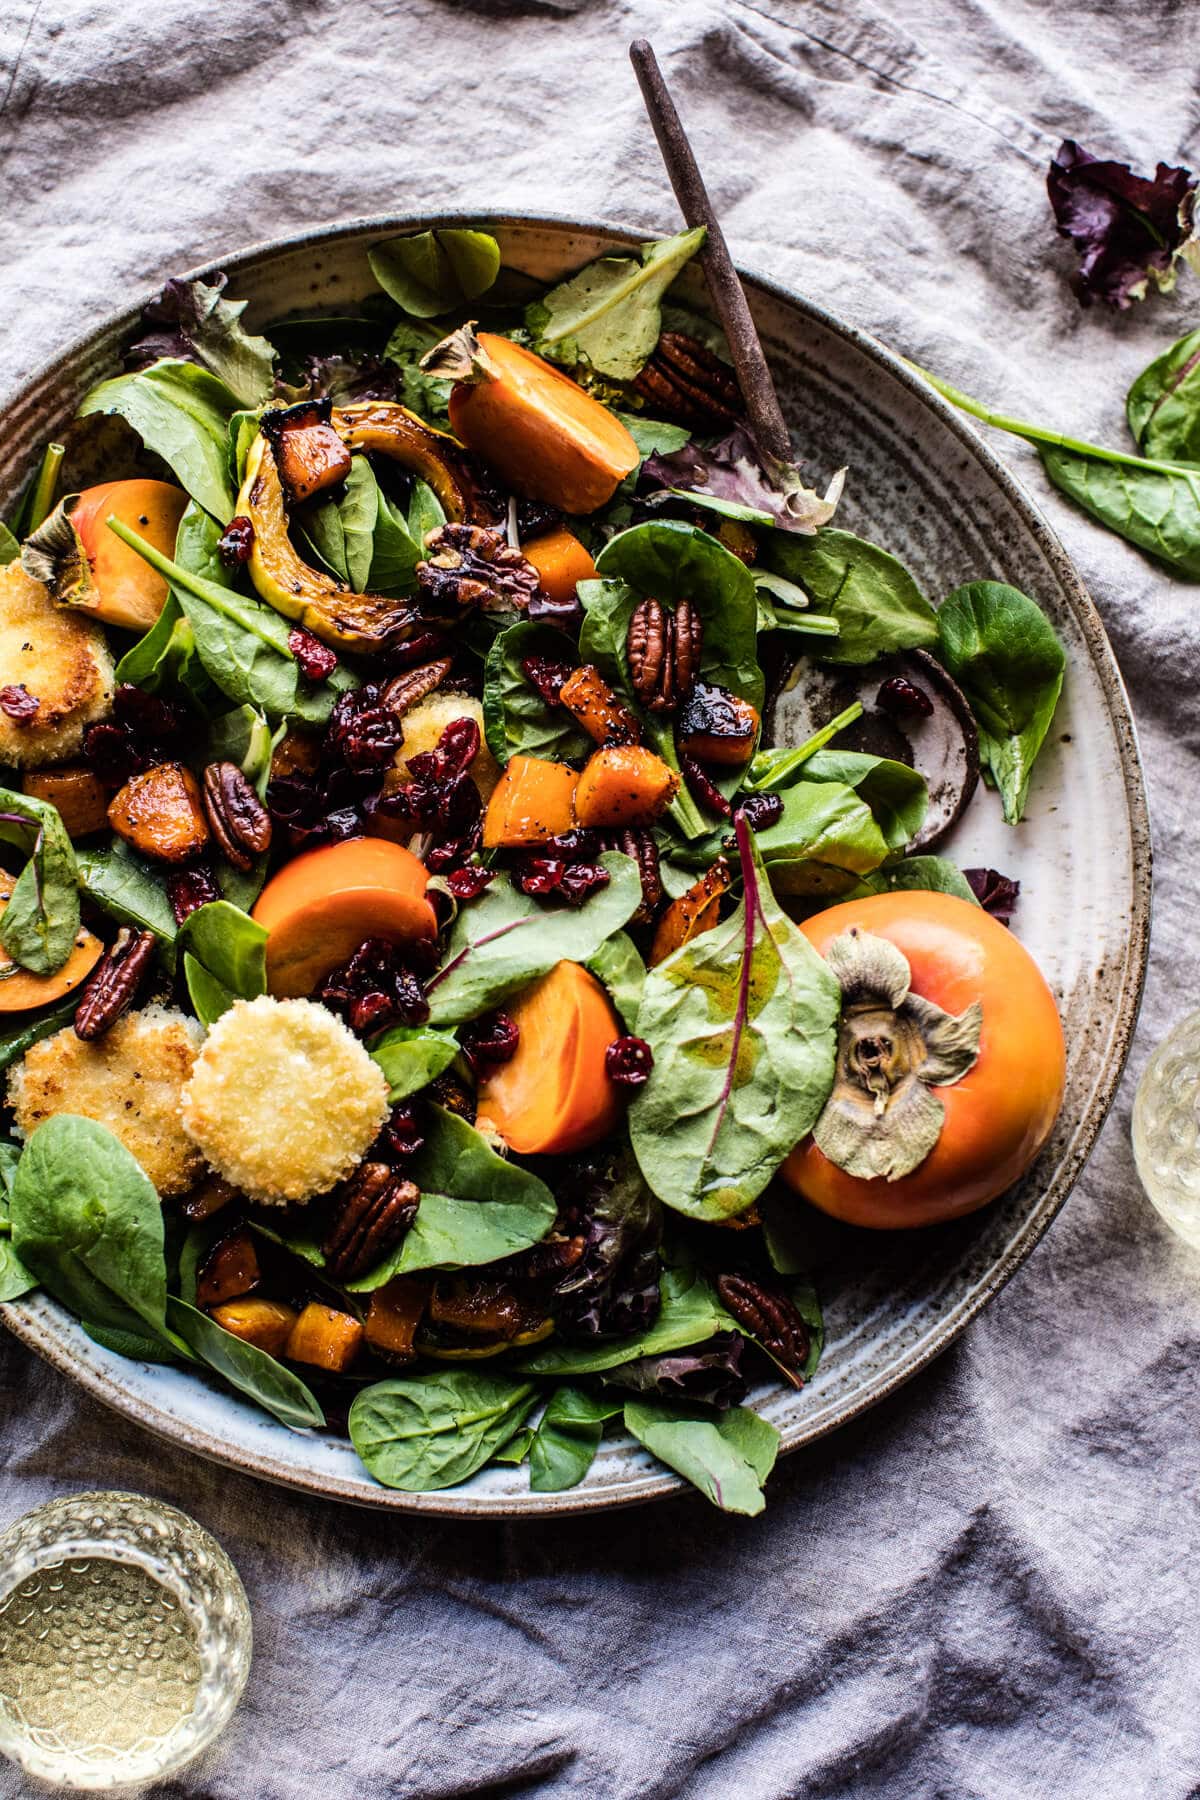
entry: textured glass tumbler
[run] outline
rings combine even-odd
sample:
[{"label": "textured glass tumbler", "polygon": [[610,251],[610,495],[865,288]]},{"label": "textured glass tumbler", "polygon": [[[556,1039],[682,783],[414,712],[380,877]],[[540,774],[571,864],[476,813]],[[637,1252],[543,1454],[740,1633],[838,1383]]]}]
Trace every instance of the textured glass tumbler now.
[{"label": "textured glass tumbler", "polygon": [[1150,1201],[1172,1229],[1190,1245],[1200,1250],[1200,1011],[1188,1015],[1175,1027],[1151,1057],[1138,1086],[1133,1106],[1132,1139],[1136,1168]]},{"label": "textured glass tumbler", "polygon": [[248,1675],[252,1643],[251,1619],[243,1586],[230,1560],[213,1538],[181,1511],[150,1499],[119,1492],[90,1492],[50,1501],[0,1533],[0,1751],[43,1780],[94,1791],[165,1777],[191,1760],[223,1730],[238,1702]]}]

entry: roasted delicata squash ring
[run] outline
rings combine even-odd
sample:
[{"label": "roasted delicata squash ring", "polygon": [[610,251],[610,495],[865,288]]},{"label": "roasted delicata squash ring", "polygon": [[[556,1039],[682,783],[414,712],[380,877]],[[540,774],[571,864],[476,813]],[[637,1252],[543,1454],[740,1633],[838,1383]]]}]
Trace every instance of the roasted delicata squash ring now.
[{"label": "roasted delicata squash ring", "polygon": [[511,1338],[500,1338],[483,1342],[479,1344],[450,1346],[423,1335],[417,1337],[415,1347],[419,1355],[427,1360],[449,1362],[491,1359],[509,1350],[532,1347],[554,1334],[554,1321],[548,1318]]},{"label": "roasted delicata squash ring", "polygon": [[[265,602],[336,649],[370,652],[401,641],[430,622],[404,601],[380,595],[357,594],[330,575],[305,562],[289,537],[286,498],[275,451],[266,432],[259,432],[248,454],[236,511],[253,525],[254,538],[248,568],[255,588]],[[463,452],[452,437],[434,430],[399,405],[387,402],[368,402],[332,412],[331,422],[349,450],[390,456],[429,483],[451,521],[471,520],[483,515],[480,496]]]}]

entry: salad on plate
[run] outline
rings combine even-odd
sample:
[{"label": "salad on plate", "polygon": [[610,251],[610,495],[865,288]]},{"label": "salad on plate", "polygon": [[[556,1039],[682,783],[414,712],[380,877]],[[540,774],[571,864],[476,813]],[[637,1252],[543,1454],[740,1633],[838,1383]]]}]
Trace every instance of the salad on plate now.
[{"label": "salad on plate", "polygon": [[779,1434],[749,1401],[813,1376],[823,1324],[804,1255],[810,1209],[882,1230],[933,1225],[986,1204],[1025,1172],[1049,1136],[1064,1090],[1063,1038],[1050,990],[1009,926],[1018,886],[997,870],[961,870],[937,849],[975,793],[1017,825],[1063,681],[1064,652],[1035,601],[986,572],[933,606],[898,559],[835,523],[842,473],[821,492],[755,440],[721,330],[672,292],[704,229],[595,261],[547,290],[508,267],[488,232],[444,228],[393,238],[369,252],[377,292],[346,314],[286,318],[257,336],[220,278],[169,282],[115,374],[88,393],[0,535],[0,1062],[8,1074],[0,1150],[0,1301],[43,1287],[110,1351],[222,1381],[292,1428],[344,1432],[376,1481],[413,1492],[452,1487],[491,1463],[526,1464],[534,1491],[562,1491],[584,1479],[606,1429],[621,1428],[725,1509],[757,1513]]}]

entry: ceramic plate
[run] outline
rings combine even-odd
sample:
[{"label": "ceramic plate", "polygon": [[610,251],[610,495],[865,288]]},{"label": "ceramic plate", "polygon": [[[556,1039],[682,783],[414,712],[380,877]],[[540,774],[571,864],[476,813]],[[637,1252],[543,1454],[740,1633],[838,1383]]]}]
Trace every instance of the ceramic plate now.
[{"label": "ceramic plate", "polygon": [[[867,1234],[817,1219],[813,1251],[829,1330],[824,1359],[808,1389],[762,1388],[754,1402],[780,1430],[785,1451],[813,1441],[880,1400],[944,1349],[1023,1261],[1064,1202],[1098,1134],[1118,1083],[1135,1021],[1146,960],[1151,888],[1149,835],[1141,769],[1127,696],[1097,612],[1056,539],[1025,493],[968,426],[879,344],[765,278],[749,276],[749,296],[800,450],[819,479],[844,463],[851,471],[838,521],[900,555],[935,602],[965,580],[986,577],[1008,580],[1033,596],[1049,614],[1067,650],[1068,674],[1052,738],[1036,769],[1027,819],[1016,832],[1002,825],[998,803],[982,786],[943,849],[962,865],[996,865],[1022,882],[1016,929],[1044,970],[1060,1004],[1068,1047],[1067,1099],[1043,1156],[1019,1186],[983,1212],[949,1227],[913,1234]],[[400,1510],[482,1516],[567,1512],[643,1501],[684,1485],[626,1438],[607,1439],[583,1485],[562,1494],[531,1494],[526,1469],[488,1468],[462,1488],[423,1496],[375,1486],[343,1439],[293,1433],[198,1376],[123,1360],[95,1346],[57,1303],[38,1295],[0,1310],[15,1334],[100,1399],[163,1437],[242,1470],[325,1497]],[[402,230],[479,222],[498,235],[505,261],[543,280],[558,278],[598,255],[654,234],[548,218],[372,219],[253,249],[224,260],[232,294],[252,302],[248,322],[258,329],[295,310],[340,308],[374,291],[365,255],[370,242]],[[81,341],[31,382],[6,408],[0,464],[0,516],[6,515],[47,439],[69,420],[82,393],[113,369],[118,346],[137,321],[140,305]]]}]

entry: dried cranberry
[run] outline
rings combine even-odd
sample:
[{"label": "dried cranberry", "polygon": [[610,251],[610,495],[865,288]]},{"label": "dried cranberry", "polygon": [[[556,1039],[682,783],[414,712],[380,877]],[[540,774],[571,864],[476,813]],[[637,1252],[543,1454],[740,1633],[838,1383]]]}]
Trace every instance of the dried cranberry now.
[{"label": "dried cranberry", "polygon": [[1020,895],[1020,882],[989,868],[968,868],[961,871],[983,909],[1008,927],[1011,922]]},{"label": "dried cranberry", "polygon": [[459,1033],[460,1046],[473,1072],[478,1075],[481,1070],[509,1062],[515,1054],[519,1044],[519,1028],[510,1015],[501,1009],[468,1024]]},{"label": "dried cranberry", "polygon": [[404,739],[400,718],[381,702],[381,687],[374,683],[367,683],[356,690],[342,695],[334,706],[326,733],[325,746],[327,754],[359,773],[384,768],[390,764]]},{"label": "dried cranberry", "polygon": [[338,658],[333,649],[322,642],[311,632],[302,627],[296,627],[289,631],[287,639],[288,649],[295,658],[305,679],[315,683],[326,680],[338,666]]},{"label": "dried cranberry", "polygon": [[884,712],[893,715],[913,714],[923,717],[931,717],[934,710],[933,703],[923,689],[903,676],[892,676],[881,685],[876,698],[876,706]]},{"label": "dried cranberry", "polygon": [[202,906],[221,898],[220,888],[211,869],[203,864],[174,872],[167,876],[167,894],[177,926],[182,925],[188,916]]},{"label": "dried cranberry", "polygon": [[180,708],[131,684],[120,684],[114,694],[114,721],[94,724],[85,731],[83,741],[83,758],[102,781],[119,787],[133,775],[178,754],[186,718]]},{"label": "dried cranberry", "polygon": [[642,1038],[632,1035],[623,1035],[609,1045],[605,1057],[605,1068],[608,1078],[616,1085],[631,1089],[642,1088],[649,1078],[654,1062],[651,1046]]},{"label": "dried cranberry", "polygon": [[376,1142],[368,1153],[366,1160],[385,1160],[393,1165],[408,1160],[423,1147],[426,1137],[417,1105],[410,1100],[394,1106]]},{"label": "dried cranberry", "polygon": [[352,1030],[361,1036],[395,1022],[410,1026],[424,1023],[430,1013],[421,981],[397,946],[380,939],[366,939],[343,965],[331,972],[317,993],[319,1000],[345,1020]]},{"label": "dried cranberry", "polygon": [[681,771],[688,788],[700,806],[711,815],[721,818],[730,818],[732,809],[729,800],[724,796],[711,777],[695,757],[682,751],[679,757]]},{"label": "dried cranberry", "polygon": [[738,804],[738,810],[752,829],[756,831],[765,830],[779,821],[784,811],[784,803],[782,795],[771,791],[748,796]]},{"label": "dried cranberry", "polygon": [[217,550],[221,561],[225,567],[232,569],[245,564],[251,556],[255,538],[254,526],[250,518],[244,515],[239,515],[233,518],[218,541]]},{"label": "dried cranberry", "polygon": [[[410,637],[387,645],[384,660],[389,671],[401,672],[411,667],[426,663],[450,652],[451,648],[443,634],[433,630],[421,630]],[[439,685],[446,686],[445,680]]]},{"label": "dried cranberry", "polygon": [[591,892],[609,884],[610,872],[601,866],[583,861],[572,863],[561,856],[531,854],[524,857],[512,874],[513,885],[521,892],[535,899],[559,898],[572,907],[581,905]]},{"label": "dried cranberry", "polygon": [[494,872],[477,865],[465,865],[451,870],[446,877],[447,886],[457,901],[466,902],[477,898],[490,884],[494,878]]},{"label": "dried cranberry", "polygon": [[559,705],[562,686],[573,672],[573,665],[568,662],[534,654],[522,660],[522,669],[527,679],[548,706]]},{"label": "dried cranberry", "polygon": [[100,780],[111,786],[120,786],[134,774],[150,766],[150,759],[138,749],[134,736],[121,726],[106,722],[91,725],[84,732],[82,746],[83,758]]},{"label": "dried cranberry", "polygon": [[114,713],[120,723],[144,739],[154,740],[156,744],[169,744],[181,735],[186,725],[186,716],[180,707],[156,695],[150,694],[132,684],[124,683],[117,687],[114,694]]},{"label": "dried cranberry", "polygon": [[559,890],[570,906],[581,906],[591,893],[608,885],[611,879],[609,871],[602,866],[585,863],[577,863],[567,867],[563,874]]},{"label": "dried cranberry", "polygon": [[432,873],[447,873],[469,862],[478,850],[482,839],[483,819],[480,811],[468,830],[458,837],[435,841],[426,851],[425,860],[426,866]]},{"label": "dried cranberry", "polygon": [[424,779],[437,780],[466,771],[480,750],[481,741],[479,727],[473,718],[463,717],[450,723],[443,731],[435,750],[419,754],[408,761],[411,774]]},{"label": "dried cranberry", "polygon": [[592,859],[598,855],[603,847],[601,835],[596,830],[578,827],[547,840],[539,848],[540,854],[561,857],[568,861]]},{"label": "dried cranberry", "polygon": [[23,684],[0,686],[0,709],[11,719],[19,725],[27,724],[37,715],[40,703],[37,697],[29,692]]}]

